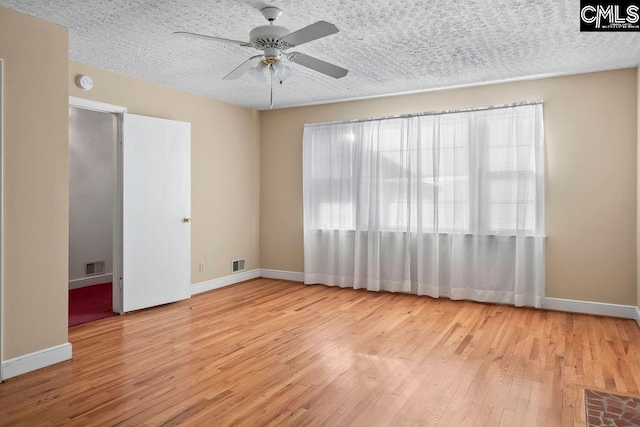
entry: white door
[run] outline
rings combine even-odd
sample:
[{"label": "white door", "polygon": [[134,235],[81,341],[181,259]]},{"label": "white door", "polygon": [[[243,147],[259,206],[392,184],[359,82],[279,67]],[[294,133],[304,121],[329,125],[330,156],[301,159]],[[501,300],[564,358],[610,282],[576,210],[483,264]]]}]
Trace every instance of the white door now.
[{"label": "white door", "polygon": [[191,140],[189,123],[179,122],[124,113],[123,122],[122,168],[123,238],[122,250],[123,308],[125,312],[190,298],[191,231],[190,222],[191,197],[190,178],[190,150]]}]

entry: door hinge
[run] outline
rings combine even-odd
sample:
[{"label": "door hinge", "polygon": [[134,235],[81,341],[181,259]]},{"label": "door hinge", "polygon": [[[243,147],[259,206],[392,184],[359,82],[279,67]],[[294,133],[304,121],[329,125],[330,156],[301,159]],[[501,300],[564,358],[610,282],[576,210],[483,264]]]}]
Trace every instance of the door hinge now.
[{"label": "door hinge", "polygon": [[118,284],[120,289],[123,289],[123,279],[121,278],[120,277],[119,282]]}]

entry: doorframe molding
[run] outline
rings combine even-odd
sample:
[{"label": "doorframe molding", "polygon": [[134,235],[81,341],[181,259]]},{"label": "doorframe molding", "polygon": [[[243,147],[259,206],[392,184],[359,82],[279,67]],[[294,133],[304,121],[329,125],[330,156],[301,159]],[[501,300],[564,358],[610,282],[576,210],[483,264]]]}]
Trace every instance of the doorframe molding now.
[{"label": "doorframe molding", "polygon": [[4,94],[3,90],[4,78],[4,62],[0,58],[0,382],[5,381],[3,361],[4,345],[4,327],[3,316],[4,294],[4,265],[3,261],[4,255],[3,239],[4,235],[3,217],[4,201],[3,202],[4,192],[4,170],[3,166],[4,160],[3,116],[4,112]]},{"label": "doorframe molding", "polygon": [[72,107],[101,112],[120,114],[128,111],[127,107],[120,106],[82,98],[71,96],[69,96],[69,106]]},{"label": "doorframe molding", "polygon": [[112,274],[113,296],[112,306],[114,311],[124,315],[123,304],[123,292],[120,279],[122,275],[122,241],[123,237],[122,212],[122,149],[123,135],[122,131],[124,114],[128,111],[127,107],[77,97],[69,96],[69,107],[76,108],[98,112],[115,114],[117,121],[117,137],[115,154],[114,159],[114,166],[116,173],[116,180],[115,184],[116,192],[116,199],[114,205],[113,252],[113,270]]}]

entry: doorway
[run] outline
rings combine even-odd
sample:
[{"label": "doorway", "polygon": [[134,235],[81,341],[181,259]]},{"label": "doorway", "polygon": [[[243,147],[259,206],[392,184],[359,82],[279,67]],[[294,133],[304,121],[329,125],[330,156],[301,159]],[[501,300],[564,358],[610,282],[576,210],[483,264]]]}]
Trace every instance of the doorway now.
[{"label": "doorway", "polygon": [[69,326],[75,326],[115,315],[113,304],[114,229],[116,222],[117,167],[118,117],[113,113],[94,111],[70,106],[69,111],[69,309]]},{"label": "doorway", "polygon": [[[84,276],[77,282],[91,286],[108,283],[103,279],[111,279],[112,309],[106,314],[127,312],[169,303],[190,297],[191,241],[190,218],[191,202],[191,169],[190,165],[191,123],[129,114],[127,108],[70,96],[70,123],[73,110],[96,114],[103,118],[111,133],[112,161],[111,180],[113,184],[111,196],[112,263],[110,268],[107,256],[99,259],[87,259],[89,253],[81,250],[82,262],[72,259],[74,233],[83,237],[89,234],[73,231],[73,206],[78,206],[70,195],[70,271],[72,262],[84,267]],[[93,167],[84,165],[84,171],[95,172]],[[75,152],[70,147],[70,161],[75,157]],[[75,130],[70,128],[70,145]],[[87,272],[93,272],[95,277],[86,278]],[[105,221],[92,227],[101,227],[109,221]],[[101,213],[109,210],[102,204]],[[94,132],[90,131],[86,133],[91,139]]]}]

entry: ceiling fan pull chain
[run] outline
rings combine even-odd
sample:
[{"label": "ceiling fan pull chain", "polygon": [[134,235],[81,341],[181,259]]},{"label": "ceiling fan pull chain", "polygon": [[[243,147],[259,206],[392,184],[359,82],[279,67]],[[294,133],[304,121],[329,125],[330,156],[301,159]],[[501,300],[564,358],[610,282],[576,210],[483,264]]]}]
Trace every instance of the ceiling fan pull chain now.
[{"label": "ceiling fan pull chain", "polygon": [[274,73],[273,69],[271,69],[270,88],[270,109],[274,108],[273,107],[273,83]]}]

